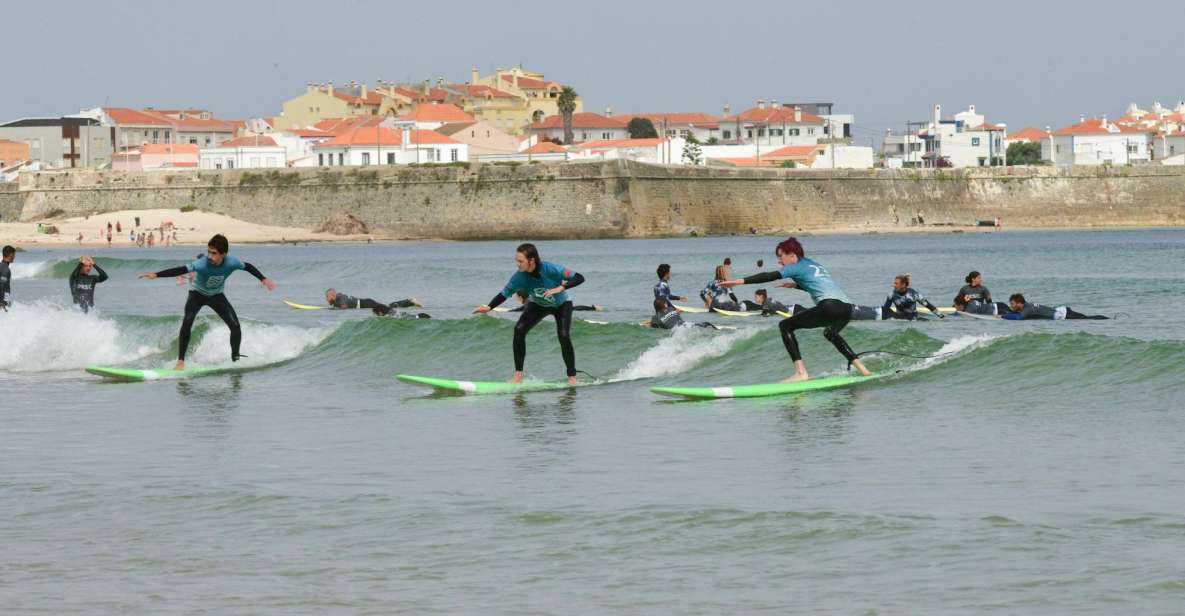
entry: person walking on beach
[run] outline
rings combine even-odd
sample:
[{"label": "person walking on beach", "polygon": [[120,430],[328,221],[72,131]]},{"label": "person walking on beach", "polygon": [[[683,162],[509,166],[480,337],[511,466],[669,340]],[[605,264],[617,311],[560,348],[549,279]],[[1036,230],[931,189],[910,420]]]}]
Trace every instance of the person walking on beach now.
[{"label": "person walking on beach", "polygon": [[512,345],[515,369],[509,383],[522,383],[526,352],[526,337],[530,330],[548,315],[556,320],[557,335],[566,369],[568,385],[576,385],[575,355],[570,335],[573,309],[573,302],[569,299],[568,291],[584,282],[584,278],[581,274],[553,263],[542,261],[535,244],[523,243],[516,248],[515,257],[517,271],[511,277],[502,291],[495,295],[489,302],[474,309],[473,314],[484,314],[498,306],[517,292],[522,291],[528,295],[528,301],[515,327]]},{"label": "person walking on beach", "polygon": [[218,234],[209,239],[206,255],[186,265],[155,272],[143,273],[138,277],[151,280],[160,277],[177,277],[191,272],[195,274],[189,291],[179,336],[177,370],[185,370],[185,358],[189,344],[193,322],[202,307],[209,306],[226,324],[230,330],[231,360],[236,361],[240,360],[241,329],[237,314],[224,293],[225,282],[235,271],[244,270],[256,277],[267,291],[274,291],[274,282],[262,274],[255,266],[228,255],[229,243],[225,236]]},{"label": "person walking on beach", "polygon": [[849,366],[854,367],[864,376],[872,375],[840,334],[851,318],[853,305],[822,265],[805,257],[803,248],[797,238],[791,237],[777,245],[775,252],[782,270],[756,274],[740,279],[720,281],[720,286],[729,288],[744,284],[759,284],[783,279],[789,281],[778,285],[785,288],[798,288],[808,293],[816,305],[779,322],[779,328],[785,346],[794,364],[795,373],[787,382],[808,380],[809,376],[795,336],[795,330],[823,328],[825,338],[848,360]]}]

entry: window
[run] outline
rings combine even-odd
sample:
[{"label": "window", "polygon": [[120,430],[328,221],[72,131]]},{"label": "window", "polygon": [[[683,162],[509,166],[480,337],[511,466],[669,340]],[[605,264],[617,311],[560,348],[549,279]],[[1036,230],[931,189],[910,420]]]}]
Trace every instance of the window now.
[{"label": "window", "polygon": [[215,163],[215,169],[222,169],[223,167],[222,163]]},{"label": "window", "polygon": [[814,135],[815,133],[815,129],[813,128],[808,128],[808,135]]},{"label": "window", "polygon": [[750,139],[754,138],[753,137],[753,130],[751,129],[746,129],[746,137]]},{"label": "window", "polygon": [[361,155],[361,165],[366,166],[370,164],[370,152],[363,152]]},{"label": "window", "polygon": [[602,139],[607,140],[611,139],[613,135],[609,132],[603,132],[601,136]]},{"label": "window", "polygon": [[800,129],[796,128],[790,128],[792,129],[788,129],[789,135],[792,136],[799,136],[800,134]]},{"label": "window", "polygon": [[226,161],[227,165],[227,169],[234,169],[235,167],[235,163],[234,159],[228,158]]},{"label": "window", "polygon": [[1135,144],[1129,143],[1127,146],[1127,150],[1129,154],[1136,154],[1138,151],[1138,146]]},{"label": "window", "polygon": [[344,165],[344,153],[340,152],[338,154],[338,165],[340,166]]},{"label": "window", "polygon": [[325,166],[324,158],[324,154],[319,152],[318,157],[318,166]]},{"label": "window", "polygon": [[731,131],[729,130],[724,130],[723,132],[722,139],[727,140],[731,139]]},{"label": "window", "polygon": [[974,136],[971,140],[971,145],[974,146],[979,146],[980,144],[980,138]]},{"label": "window", "polygon": [[783,129],[770,129],[771,136],[783,136]]},{"label": "window", "polygon": [[1061,148],[1060,144],[1055,146],[1055,152],[1059,154],[1061,153]]},{"label": "window", "polygon": [[392,165],[396,164],[395,157],[395,153],[391,152],[388,152],[386,156],[386,161],[388,165]]},{"label": "window", "polygon": [[764,137],[766,133],[766,129],[762,128],[758,128],[758,129],[757,133],[758,137]]},{"label": "window", "polygon": [[823,128],[823,135],[829,135],[830,131],[829,130],[829,126],[825,125]]},{"label": "window", "polygon": [[189,143],[195,145],[199,144],[198,143],[196,138],[192,138],[192,136],[189,140]]},{"label": "window", "polygon": [[452,148],[450,154],[450,158],[451,162],[457,162],[459,159],[459,152],[457,148]]},{"label": "window", "polygon": [[152,138],[154,143],[158,142],[159,138],[159,131],[153,131]]}]

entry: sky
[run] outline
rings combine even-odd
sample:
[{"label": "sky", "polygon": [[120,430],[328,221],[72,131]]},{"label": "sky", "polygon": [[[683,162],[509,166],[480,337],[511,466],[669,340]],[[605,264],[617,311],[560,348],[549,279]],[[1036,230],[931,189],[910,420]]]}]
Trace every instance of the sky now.
[{"label": "sky", "polygon": [[834,102],[836,113],[855,113],[855,141],[879,140],[887,128],[930,119],[937,102],[948,117],[974,103],[989,122],[1006,123],[1010,129],[1072,125],[1081,115],[1118,117],[1132,101],[1147,109],[1155,100],[1171,107],[1185,98],[1185,2],[1156,3],[1001,1],[996,2],[847,0],[714,2],[576,1],[431,2],[266,0],[102,3],[69,1],[6,4],[2,32],[7,55],[0,94],[0,120],[69,114],[95,106],[204,108],[227,120],[276,115],[283,101],[302,92],[307,82],[388,81],[467,80],[474,65],[483,74],[518,64],[576,88],[590,112],[700,111],[719,115],[726,104],[736,111],[755,106],[757,100]]}]

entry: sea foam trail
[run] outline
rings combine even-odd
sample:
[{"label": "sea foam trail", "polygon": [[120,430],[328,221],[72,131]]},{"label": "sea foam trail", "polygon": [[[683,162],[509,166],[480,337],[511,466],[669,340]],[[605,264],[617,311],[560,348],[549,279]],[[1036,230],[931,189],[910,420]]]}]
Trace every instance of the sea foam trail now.
[{"label": "sea foam trail", "polygon": [[160,340],[149,340],[123,332],[115,320],[101,317],[95,312],[85,314],[76,309],[48,302],[20,303],[9,308],[7,313],[0,314],[0,370],[16,372],[36,372],[77,369],[96,364],[117,364],[132,361],[162,350]]},{"label": "sea foam trail", "polygon": [[726,355],[735,345],[761,332],[759,328],[747,328],[727,333],[707,328],[693,327],[679,327],[672,331],[671,335],[643,353],[612,377],[612,380],[627,380],[665,376],[685,372],[705,360]]},{"label": "sea foam trail", "polygon": [[53,265],[58,262],[54,260],[31,261],[27,262],[16,260],[10,266],[13,281],[14,280],[20,280],[37,278],[52,270]]},{"label": "sea foam trail", "polygon": [[[243,337],[240,352],[245,356],[237,365],[241,367],[263,366],[293,359],[329,337],[339,326],[309,329],[290,326],[241,322]],[[209,327],[199,342],[191,342],[186,362],[203,366],[230,364],[229,330],[218,318],[208,321]]]}]

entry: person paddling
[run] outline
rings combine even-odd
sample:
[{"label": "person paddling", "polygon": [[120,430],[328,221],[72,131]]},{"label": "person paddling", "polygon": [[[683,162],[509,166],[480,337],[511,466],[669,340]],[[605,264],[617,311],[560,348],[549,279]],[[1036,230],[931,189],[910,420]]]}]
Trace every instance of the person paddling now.
[{"label": "person paddling", "polygon": [[185,360],[194,321],[202,306],[209,306],[226,324],[230,330],[231,360],[236,361],[240,360],[241,327],[234,309],[224,294],[224,286],[228,277],[237,270],[244,270],[256,277],[267,291],[274,291],[274,282],[262,274],[255,266],[228,255],[229,243],[225,236],[218,234],[209,239],[206,255],[186,265],[155,272],[142,273],[138,278],[147,279],[181,276],[191,272],[195,274],[184,310],[184,316],[179,335],[177,370],[185,370]]},{"label": "person paddling", "polygon": [[854,367],[864,376],[872,376],[855,353],[839,333],[851,319],[853,307],[848,298],[821,264],[805,257],[803,248],[797,238],[791,237],[777,245],[775,253],[782,268],[780,271],[760,273],[743,278],[723,281],[719,285],[729,288],[744,284],[759,284],[783,279],[789,281],[778,285],[785,288],[798,288],[808,293],[815,303],[813,307],[782,320],[779,327],[784,344],[794,364],[795,374],[785,382],[803,381],[809,378],[795,335],[795,330],[824,328],[824,337],[848,360],[849,366]]},{"label": "person paddling", "polygon": [[523,243],[517,247],[515,255],[517,271],[509,280],[502,291],[495,295],[489,302],[474,309],[473,314],[484,314],[498,306],[518,291],[527,293],[528,300],[514,330],[513,351],[515,370],[509,383],[522,383],[526,352],[526,337],[529,331],[546,316],[553,316],[556,322],[557,335],[566,369],[568,385],[576,385],[575,355],[570,336],[573,305],[566,292],[585,281],[582,275],[553,263],[542,261],[535,244]]}]

